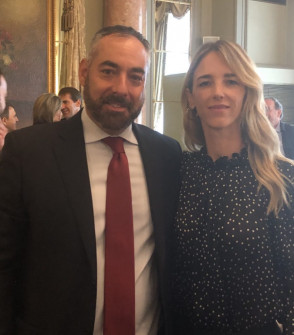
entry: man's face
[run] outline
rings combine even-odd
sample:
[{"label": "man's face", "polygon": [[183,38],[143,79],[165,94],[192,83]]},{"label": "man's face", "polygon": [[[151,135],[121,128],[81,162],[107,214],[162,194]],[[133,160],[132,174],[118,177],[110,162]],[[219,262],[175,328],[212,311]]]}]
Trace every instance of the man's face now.
[{"label": "man's face", "polygon": [[110,35],[104,37],[97,43],[94,56],[90,64],[84,59],[80,65],[80,81],[84,88],[84,99],[88,115],[99,127],[109,134],[114,135],[121,133],[126,128],[136,119],[139,114],[144,103],[144,92],[145,82],[148,65],[148,54],[142,43],[133,36],[123,37],[116,35]]},{"label": "man's face", "polygon": [[275,129],[279,124],[281,117],[282,111],[279,109],[275,109],[275,103],[273,100],[269,99],[265,99],[266,107],[266,114],[270,122]]},{"label": "man's face", "polygon": [[16,123],[19,121],[15,111],[13,107],[9,107],[9,116],[8,118],[4,117],[2,120],[3,124],[4,124],[8,131],[9,132],[16,130]]},{"label": "man's face", "polygon": [[7,95],[7,83],[4,77],[5,76],[0,76],[0,114],[3,111],[6,105],[6,104],[5,100]]},{"label": "man's face", "polygon": [[68,119],[77,113],[80,109],[80,104],[81,104],[80,100],[77,100],[75,103],[72,99],[70,94],[68,92],[67,94],[61,95],[59,95],[59,96],[62,101],[62,103],[61,110],[64,118]]}]

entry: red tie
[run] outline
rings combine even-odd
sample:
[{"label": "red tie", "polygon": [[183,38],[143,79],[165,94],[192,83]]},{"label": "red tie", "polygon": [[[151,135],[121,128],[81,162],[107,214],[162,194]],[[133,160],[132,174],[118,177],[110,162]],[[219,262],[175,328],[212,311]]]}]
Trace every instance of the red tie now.
[{"label": "red tie", "polygon": [[131,335],[135,334],[135,286],[134,263],[134,241],[133,226],[132,203],[128,161],[124,150],[123,139],[119,137],[108,137],[102,140],[113,150],[113,156],[108,168],[106,200],[105,248],[105,273],[104,296],[104,335]]}]

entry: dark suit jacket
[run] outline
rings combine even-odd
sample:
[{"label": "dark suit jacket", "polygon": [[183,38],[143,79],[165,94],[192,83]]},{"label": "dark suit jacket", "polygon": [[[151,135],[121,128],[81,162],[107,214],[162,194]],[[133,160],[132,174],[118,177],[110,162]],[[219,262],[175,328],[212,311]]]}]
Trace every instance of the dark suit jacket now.
[{"label": "dark suit jacket", "polygon": [[[10,133],[7,137],[0,165],[0,334],[59,335],[67,334],[72,335],[92,334],[95,315],[97,270],[93,209],[82,126],[79,113],[67,121],[49,125],[38,125]],[[160,296],[163,307],[166,303],[165,283],[166,250],[170,239],[170,230],[176,208],[181,154],[180,146],[176,141],[157,133],[146,127],[134,124],[133,129],[138,141],[145,171],[150,201],[150,205],[155,237],[155,257],[159,274]]]},{"label": "dark suit jacket", "polygon": [[280,122],[280,126],[282,137],[283,147],[286,158],[287,157],[291,159],[294,159],[294,128],[293,126],[283,122]]}]

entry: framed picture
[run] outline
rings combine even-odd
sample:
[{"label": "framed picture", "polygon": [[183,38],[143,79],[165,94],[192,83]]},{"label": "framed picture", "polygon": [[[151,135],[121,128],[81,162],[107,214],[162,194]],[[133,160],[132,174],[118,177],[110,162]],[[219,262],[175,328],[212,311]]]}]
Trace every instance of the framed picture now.
[{"label": "framed picture", "polygon": [[275,4],[286,5],[286,0],[253,0],[255,1],[259,1]]},{"label": "framed picture", "polygon": [[8,92],[7,101],[13,105],[19,118],[17,128],[21,128],[32,124],[32,110],[34,102],[40,94],[48,92],[54,92],[55,73],[54,56],[54,22],[55,0],[0,0],[0,66],[6,78],[8,86]]}]

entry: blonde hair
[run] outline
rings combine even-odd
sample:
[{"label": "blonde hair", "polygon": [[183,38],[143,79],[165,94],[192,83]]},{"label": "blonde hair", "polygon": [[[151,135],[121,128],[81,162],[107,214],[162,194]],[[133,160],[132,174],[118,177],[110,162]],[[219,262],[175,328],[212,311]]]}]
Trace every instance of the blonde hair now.
[{"label": "blonde hair", "polygon": [[265,105],[263,95],[263,85],[261,80],[256,71],[256,67],[254,63],[243,49],[235,43],[222,40],[216,42],[204,44],[197,52],[192,61],[184,82],[181,101],[182,103],[184,127],[185,131],[185,143],[188,149],[192,151],[198,151],[200,146],[205,145],[205,140],[201,122],[197,114],[196,109],[190,110],[187,97],[187,88],[192,93],[194,73],[202,59],[210,52],[216,52],[223,57],[227,64],[245,87],[246,91],[243,103],[241,118],[241,135],[248,152],[249,163],[259,184],[258,191],[262,185],[269,191],[270,199],[267,210],[267,214],[273,212],[276,216],[284,204],[288,204],[287,197],[287,192],[285,182],[285,176],[280,173],[277,166],[277,159],[292,162],[281,155],[278,135],[268,120],[265,113]]},{"label": "blonde hair", "polygon": [[55,115],[57,111],[61,108],[62,103],[60,98],[54,94],[50,93],[45,93],[41,95],[35,100],[35,102],[33,108],[33,124],[50,123],[52,123]]}]

